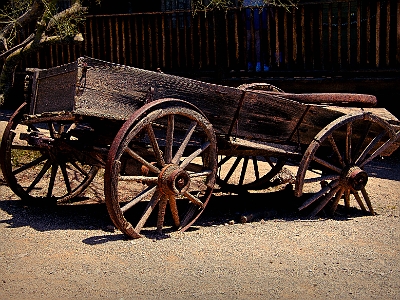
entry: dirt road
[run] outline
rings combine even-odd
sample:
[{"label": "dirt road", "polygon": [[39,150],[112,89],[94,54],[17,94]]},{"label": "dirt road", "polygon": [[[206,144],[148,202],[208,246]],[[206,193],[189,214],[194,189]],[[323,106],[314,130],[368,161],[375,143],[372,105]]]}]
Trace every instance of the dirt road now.
[{"label": "dirt road", "polygon": [[[312,299],[400,299],[400,155],[396,154],[389,159],[373,162],[368,171],[373,175],[367,185],[377,216],[364,216],[356,206],[347,214],[341,205],[335,218],[309,220],[296,213],[298,202],[289,189],[245,195],[229,195],[216,193],[199,221],[186,233],[171,232],[168,238],[158,239],[150,232],[144,232],[146,238],[128,241],[119,231],[113,231],[104,203],[92,204],[49,206],[30,206],[19,200],[6,185],[0,184],[0,299]],[[240,215],[255,215],[251,223],[240,224]]]}]

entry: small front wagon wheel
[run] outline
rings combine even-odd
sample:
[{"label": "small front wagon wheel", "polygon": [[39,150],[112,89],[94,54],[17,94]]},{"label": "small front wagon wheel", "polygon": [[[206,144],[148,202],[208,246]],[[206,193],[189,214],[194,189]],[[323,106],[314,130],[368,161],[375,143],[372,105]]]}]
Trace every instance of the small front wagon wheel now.
[{"label": "small front wagon wheel", "polygon": [[363,113],[343,116],[323,128],[310,144],[306,151],[300,164],[296,178],[295,195],[299,197],[305,192],[313,194],[299,207],[299,211],[308,207],[312,208],[310,216],[314,217],[325,207],[330,207],[330,213],[334,213],[340,200],[344,199],[345,206],[350,208],[350,199],[353,197],[363,211],[375,214],[366,188],[368,177],[365,166],[388,149],[396,139],[396,135],[392,127],[384,120],[370,113]]},{"label": "small front wagon wheel", "polygon": [[196,109],[191,105],[182,101],[167,99],[152,102],[138,110],[124,125],[115,138],[110,149],[105,172],[105,189],[106,203],[109,214],[115,226],[131,238],[141,237],[140,233],[145,226],[151,223],[152,212],[158,207],[158,213],[156,219],[157,232],[162,233],[167,210],[174,228],[184,231],[197,219],[209,201],[214,185],[217,166],[216,159],[216,138],[212,127],[208,120]]}]

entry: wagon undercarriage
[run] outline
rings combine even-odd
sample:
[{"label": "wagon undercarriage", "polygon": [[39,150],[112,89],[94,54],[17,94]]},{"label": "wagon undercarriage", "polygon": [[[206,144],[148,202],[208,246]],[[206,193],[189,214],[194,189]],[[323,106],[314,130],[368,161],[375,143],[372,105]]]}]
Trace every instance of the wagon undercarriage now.
[{"label": "wagon undercarriage", "polygon": [[[203,212],[216,185],[221,191],[238,193],[264,189],[283,184],[293,184],[294,196],[310,195],[298,209],[308,211],[312,218],[322,211],[334,213],[340,200],[349,208],[352,197],[363,211],[375,214],[367,192],[368,175],[364,167],[376,157],[389,155],[398,148],[400,122],[385,110],[372,108],[350,108],[351,103],[364,107],[374,105],[374,96],[364,95],[312,94],[308,96],[288,94],[268,84],[255,84],[230,88],[103,62],[84,57],[74,64],[48,70],[36,70],[33,75],[32,103],[21,106],[10,119],[3,136],[1,147],[1,165],[8,185],[20,198],[27,200],[54,200],[60,203],[66,203],[83,193],[93,180],[100,169],[104,169],[104,190],[106,206],[115,226],[130,237],[137,238],[153,213],[157,216],[157,232],[162,233],[166,213],[170,214],[174,229],[186,230]],[[297,173],[288,172],[287,165],[297,166]]]}]

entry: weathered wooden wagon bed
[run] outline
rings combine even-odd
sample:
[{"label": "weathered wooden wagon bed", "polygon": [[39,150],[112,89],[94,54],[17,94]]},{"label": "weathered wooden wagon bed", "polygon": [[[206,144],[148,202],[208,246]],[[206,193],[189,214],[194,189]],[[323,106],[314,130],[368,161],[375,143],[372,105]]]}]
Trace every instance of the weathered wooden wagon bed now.
[{"label": "weathered wooden wagon bed", "polygon": [[[368,174],[363,167],[376,157],[389,155],[399,147],[400,122],[385,109],[372,107],[376,104],[375,96],[350,94],[290,94],[268,84],[259,83],[232,88],[110,63],[85,57],[73,63],[46,70],[34,69],[27,89],[28,99],[12,116],[4,133],[1,146],[1,166],[8,184],[19,197],[29,200],[54,199],[60,202],[67,202],[78,196],[88,187],[100,168],[104,168],[104,190],[107,209],[116,227],[132,238],[136,239],[157,206],[157,231],[162,232],[166,210],[171,212],[173,226],[181,230],[187,229],[199,216],[207,204],[216,184],[222,190],[234,192],[262,189],[293,180],[295,196],[301,196],[306,185],[319,182],[318,188],[298,209],[308,209],[313,217],[323,209],[334,212],[340,200],[350,207],[350,199],[354,198],[363,211],[374,213],[366,189]],[[299,166],[295,178],[285,177],[284,166],[289,161]]]}]

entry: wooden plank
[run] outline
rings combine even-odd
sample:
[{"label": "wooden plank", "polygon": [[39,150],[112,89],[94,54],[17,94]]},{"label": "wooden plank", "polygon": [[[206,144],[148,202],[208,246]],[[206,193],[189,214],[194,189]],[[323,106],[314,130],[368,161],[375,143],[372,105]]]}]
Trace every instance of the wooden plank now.
[{"label": "wooden plank", "polygon": [[108,40],[110,47],[110,61],[113,62],[114,62],[114,42],[113,35],[114,29],[112,23],[112,18],[110,17],[108,17],[108,22],[109,38],[109,42]]},{"label": "wooden plank", "polygon": [[215,10],[212,15],[213,31],[213,48],[214,66],[216,66],[218,65],[217,58],[217,43],[216,26],[216,16]]},{"label": "wooden plank", "polygon": [[400,64],[400,1],[397,1],[397,15],[396,13],[397,19],[397,49],[396,56],[397,64]]},{"label": "wooden plank", "polygon": [[236,10],[233,15],[234,21],[234,31],[235,49],[235,56],[236,60],[235,62],[238,66],[239,64],[239,45],[239,40],[238,23],[238,13]]},{"label": "wooden plank", "polygon": [[139,66],[139,49],[138,40],[139,42],[138,35],[138,19],[136,16],[134,19],[134,25],[135,41],[136,58],[136,66]]},{"label": "wooden plank", "polygon": [[347,16],[347,35],[346,39],[347,45],[347,61],[346,59],[347,66],[349,66],[351,62],[351,2],[348,3]]},{"label": "wooden plank", "polygon": [[370,27],[371,21],[371,16],[370,5],[367,5],[366,8],[366,21],[367,19],[366,26],[366,50],[365,48],[366,54],[366,64],[369,65],[370,63],[370,57],[371,37],[371,31]]},{"label": "wooden plank", "polygon": [[197,17],[197,34],[198,38],[199,52],[199,59],[198,57],[199,63],[199,69],[201,69],[203,65],[202,64],[202,38],[201,25],[201,21],[200,14],[198,14]]},{"label": "wooden plank", "polygon": [[154,65],[153,64],[153,38],[152,34],[153,30],[151,25],[150,27],[151,22],[151,18],[147,18],[147,25],[148,31],[147,29],[148,38],[147,49],[149,61],[149,68],[152,69],[153,69]]},{"label": "wooden plank", "polygon": [[179,18],[179,14],[177,14],[176,17],[176,49],[177,67],[179,68],[181,67],[181,63],[180,40],[180,29]]},{"label": "wooden plank", "polygon": [[225,14],[225,32],[226,40],[225,38],[226,52],[226,67],[229,67],[230,65],[230,59],[229,42],[229,22],[227,17]]},{"label": "wooden plank", "polygon": [[296,8],[293,8],[291,12],[292,16],[292,28],[293,44],[292,57],[294,65],[298,64],[297,63],[297,41],[297,29]]},{"label": "wooden plank", "polygon": [[173,66],[173,40],[172,31],[173,27],[172,20],[173,16],[171,13],[169,16],[169,45],[170,51],[169,55],[170,63],[170,67],[172,70]]},{"label": "wooden plank", "polygon": [[357,17],[356,15],[357,21],[357,30],[356,28],[357,34],[357,43],[356,41],[357,52],[356,57],[357,55],[357,66],[359,67],[361,63],[361,12],[362,14],[361,7],[361,0],[358,0],[357,3],[357,13],[356,11]]},{"label": "wooden plank", "polygon": [[162,58],[162,67],[165,68],[166,64],[166,40],[165,35],[166,37],[165,24],[165,15],[163,14],[161,18],[161,26],[162,44],[161,52]]},{"label": "wooden plank", "polygon": [[133,52],[132,45],[133,47],[132,38],[132,28],[131,24],[132,18],[130,17],[127,18],[128,32],[128,45],[129,49],[127,49],[129,54],[129,57],[128,64],[131,65],[133,64]]},{"label": "wooden plank", "polygon": [[379,67],[380,63],[380,19],[380,1],[378,0],[376,4],[376,28],[375,39],[376,37],[375,46],[376,51],[375,54],[375,61],[376,67]]},{"label": "wooden plank", "polygon": [[205,37],[205,52],[206,66],[209,66],[210,64],[210,60],[209,53],[210,55],[209,31],[209,24],[208,20],[209,20],[206,16],[204,19]]},{"label": "wooden plank", "polygon": [[302,44],[302,57],[303,69],[306,69],[306,59],[305,46],[306,42],[305,37],[306,34],[305,29],[305,25],[304,6],[305,5],[301,6],[301,30],[302,38],[301,36]]},{"label": "wooden plank", "polygon": [[126,39],[127,41],[125,34],[125,28],[127,20],[128,19],[124,18],[121,21],[121,31],[122,49],[122,63],[125,65],[127,65],[126,50]]},{"label": "wooden plank", "polygon": [[328,59],[330,67],[331,68],[333,68],[332,51],[332,5],[333,4],[329,3],[328,10]]},{"label": "wooden plank", "polygon": [[391,19],[390,12],[391,8],[391,4],[390,1],[387,1],[386,4],[386,45],[386,52],[385,50],[386,58],[386,66],[389,66],[390,62],[390,33]]},{"label": "wooden plank", "polygon": [[318,25],[319,31],[318,29],[319,35],[319,40],[320,60],[320,65],[322,70],[326,69],[325,68],[324,55],[324,50],[323,31],[323,4],[319,5],[318,14]]},{"label": "wooden plank", "polygon": [[341,54],[342,48],[342,5],[339,1],[338,6],[337,27],[338,32],[337,47],[338,47],[337,52],[337,62],[339,69],[342,69],[342,58]]},{"label": "wooden plank", "polygon": [[120,54],[120,27],[119,29],[120,25],[119,19],[121,18],[115,17],[115,35],[116,53],[116,61],[117,63],[121,63]]},{"label": "wooden plank", "polygon": [[144,16],[141,16],[141,36],[142,54],[142,63],[141,65],[144,70],[146,67],[146,53],[148,45],[146,45],[145,34],[145,29]]},{"label": "wooden plank", "polygon": [[279,34],[279,10],[276,6],[275,9],[275,62],[277,67],[281,66],[280,65],[280,53]]},{"label": "wooden plank", "polygon": [[188,66],[188,49],[187,32],[187,15],[185,12],[184,17],[184,29],[183,27],[184,35],[184,42],[183,40],[184,46],[184,48],[185,66],[183,67],[187,68]]},{"label": "wooden plank", "polygon": [[308,23],[309,25],[310,46],[310,50],[309,54],[311,63],[311,69],[314,70],[315,68],[315,61],[314,36],[314,25],[315,27],[314,20],[314,11],[310,9],[309,16],[310,14],[309,18],[310,18]]},{"label": "wooden plank", "polygon": [[288,68],[288,64],[289,62],[288,57],[289,59],[288,46],[288,30],[289,26],[288,25],[287,12],[285,9],[283,17],[283,24],[284,38],[284,61],[287,68]]},{"label": "wooden plank", "polygon": [[156,15],[154,15],[154,30],[155,38],[154,36],[155,46],[154,50],[155,48],[156,66],[154,67],[159,68],[160,66],[160,60],[159,37],[159,31],[158,20],[158,16]]},{"label": "wooden plank", "polygon": [[195,58],[194,53],[194,19],[192,13],[190,16],[190,25],[191,23],[190,30],[190,34],[191,52],[191,66],[193,69],[194,65]]},{"label": "wooden plank", "polygon": [[252,92],[246,92],[244,98],[242,107],[239,114],[238,125],[238,131],[233,130],[232,135],[248,139],[249,140],[259,139],[271,142],[280,142],[289,140],[291,136],[307,107],[307,105],[297,102],[285,99],[275,95],[270,95]]}]

